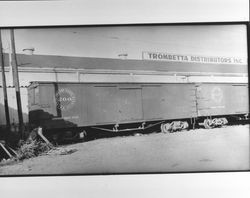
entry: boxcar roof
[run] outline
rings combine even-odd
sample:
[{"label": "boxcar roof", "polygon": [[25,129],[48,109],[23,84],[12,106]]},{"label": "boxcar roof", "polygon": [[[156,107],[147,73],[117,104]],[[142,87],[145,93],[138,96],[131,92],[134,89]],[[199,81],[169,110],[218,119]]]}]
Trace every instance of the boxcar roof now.
[{"label": "boxcar roof", "polygon": [[[153,71],[176,72],[205,72],[228,73],[248,73],[247,65],[217,64],[208,64],[176,62],[159,61],[141,60],[135,60],[127,59],[125,60],[119,59],[103,58],[85,57],[56,56],[52,55],[31,55],[17,54],[17,60],[19,67],[52,68],[62,68],[85,69],[90,69],[113,70],[136,70]],[[9,61],[8,54],[4,54],[5,65],[9,65]]]},{"label": "boxcar roof", "polygon": [[35,86],[39,84],[100,84],[98,85],[105,84],[196,84],[192,82],[188,83],[184,82],[179,83],[178,81],[178,83],[174,82],[171,83],[167,82],[72,82],[62,81],[58,82],[54,81],[31,81],[29,87],[31,86]]},{"label": "boxcar roof", "polygon": [[141,82],[64,82],[46,81],[31,81],[29,86],[28,87],[30,88],[38,86],[36,85],[45,84],[94,84],[98,85],[111,84],[128,84],[126,85],[133,84],[148,84],[152,85],[152,84],[156,85],[165,84],[219,84],[236,85],[243,85],[245,86],[249,84],[247,83],[232,83],[214,82],[210,82],[200,83],[190,82],[188,83],[184,82],[178,83],[174,82],[170,83],[162,82],[147,82],[149,83]]}]

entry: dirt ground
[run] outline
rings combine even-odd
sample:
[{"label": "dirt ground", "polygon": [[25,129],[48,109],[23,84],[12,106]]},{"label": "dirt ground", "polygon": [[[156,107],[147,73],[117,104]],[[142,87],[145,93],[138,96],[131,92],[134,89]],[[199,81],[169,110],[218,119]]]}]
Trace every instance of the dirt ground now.
[{"label": "dirt ground", "polygon": [[0,167],[0,175],[20,175],[59,174],[92,174],[127,173],[165,172],[210,171],[239,170],[249,170],[249,125],[231,126],[223,128],[212,129],[208,130],[204,129],[192,130],[169,134],[157,133],[151,134],[109,138],[95,140],[87,142],[63,146],[56,149],[45,155],[30,159],[14,164]]}]

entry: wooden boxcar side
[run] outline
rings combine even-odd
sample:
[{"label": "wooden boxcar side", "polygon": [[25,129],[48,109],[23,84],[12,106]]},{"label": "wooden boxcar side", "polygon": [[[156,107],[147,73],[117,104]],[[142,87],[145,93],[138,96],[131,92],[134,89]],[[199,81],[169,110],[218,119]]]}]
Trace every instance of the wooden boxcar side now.
[{"label": "wooden boxcar side", "polygon": [[196,117],[195,88],[195,84],[144,84],[138,83],[134,84],[122,83],[108,83],[104,84],[90,83],[46,83],[35,83],[29,87],[29,100],[30,122],[48,128],[78,127],[100,125],[130,123],[169,119],[180,119],[192,117]]},{"label": "wooden boxcar side", "polygon": [[137,123],[149,121],[166,120],[177,120],[211,116],[241,114],[245,114],[249,112],[248,97],[248,84],[234,84],[212,83],[208,84],[180,83],[90,83],[68,83],[38,82],[32,84],[29,88],[29,113],[30,123],[44,127],[46,129],[57,129],[93,126],[102,125],[110,125],[130,123]]},{"label": "wooden boxcar side", "polygon": [[245,114],[249,113],[249,103],[248,84],[221,84],[212,83],[210,84],[203,84],[197,85],[197,106],[198,116],[211,116],[226,115]]},{"label": "wooden boxcar side", "polygon": [[196,110],[195,86],[196,84],[170,84],[148,85],[142,85],[143,89],[142,88],[143,111],[145,120],[160,120],[181,119],[188,118],[197,117]]},{"label": "wooden boxcar side", "polygon": [[87,89],[88,89],[87,95],[88,111],[87,110],[88,118],[88,125],[98,125],[111,124],[122,123],[137,122],[143,120],[142,100],[141,89],[141,85],[139,84],[90,84]]},{"label": "wooden boxcar side", "polygon": [[30,86],[28,90],[29,94],[29,114],[30,122],[35,125],[39,125],[45,128],[45,129],[58,128],[76,127],[80,126],[87,121],[87,114],[86,116],[87,109],[87,105],[86,101],[84,97],[86,94],[86,86],[82,86],[81,84],[55,83],[35,83]]}]

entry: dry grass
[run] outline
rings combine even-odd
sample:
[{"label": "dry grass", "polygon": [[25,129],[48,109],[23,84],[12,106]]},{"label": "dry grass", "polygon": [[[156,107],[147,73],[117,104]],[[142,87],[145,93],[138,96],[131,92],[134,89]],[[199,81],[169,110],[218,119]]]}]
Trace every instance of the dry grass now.
[{"label": "dry grass", "polygon": [[41,155],[46,153],[53,148],[49,145],[47,143],[36,140],[28,140],[28,141],[20,143],[20,149],[19,147],[17,154],[18,152],[17,158],[18,160],[22,160],[27,159]]}]

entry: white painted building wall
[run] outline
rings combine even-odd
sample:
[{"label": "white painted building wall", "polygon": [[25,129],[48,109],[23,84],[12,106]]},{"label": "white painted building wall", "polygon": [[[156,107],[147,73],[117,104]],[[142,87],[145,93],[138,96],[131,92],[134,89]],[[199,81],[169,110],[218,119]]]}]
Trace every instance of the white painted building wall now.
[{"label": "white painted building wall", "polygon": [[[7,90],[8,102],[9,108],[10,120],[11,124],[15,124],[18,123],[18,117],[17,108],[16,95],[15,88],[13,87],[8,87]],[[24,88],[24,87],[20,89],[20,92],[22,104],[23,118],[24,122],[27,123],[28,121],[28,99],[27,88]],[[5,111],[4,106],[4,102],[3,89],[1,86],[0,91],[0,125],[5,125],[6,123]]]}]

